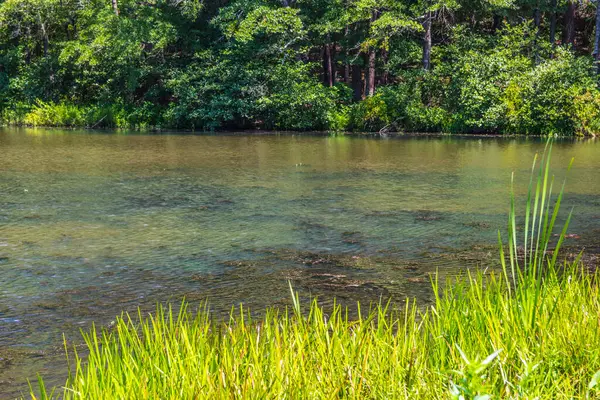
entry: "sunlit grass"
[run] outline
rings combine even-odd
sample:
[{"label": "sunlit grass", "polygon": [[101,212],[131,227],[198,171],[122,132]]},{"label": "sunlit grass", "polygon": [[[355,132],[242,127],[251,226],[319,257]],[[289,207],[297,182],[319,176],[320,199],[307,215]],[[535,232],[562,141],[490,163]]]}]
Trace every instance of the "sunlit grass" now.
[{"label": "sunlit grass", "polygon": [[[54,392],[68,399],[190,399],[194,398],[285,399],[392,399],[449,398],[460,399],[513,398],[594,398],[599,397],[600,363],[600,310],[599,273],[586,271],[578,262],[560,264],[557,254],[568,225],[568,218],[552,254],[548,253],[562,195],[562,189],[551,208],[552,180],[548,171],[549,148],[537,175],[533,175],[526,207],[522,247],[518,247],[514,196],[511,205],[507,251],[500,246],[503,269],[499,274],[475,272],[443,285],[433,279],[434,305],[420,307],[408,298],[403,306],[394,308],[387,304],[376,304],[353,319],[339,304],[326,311],[315,302],[303,305],[292,289],[293,306],[288,310],[268,310],[263,318],[253,319],[243,307],[233,311],[228,321],[216,322],[205,307],[194,313],[185,302],[178,311],[160,305],[153,315],[121,316],[111,330],[99,332],[95,329],[83,335],[90,353],[84,361],[70,350],[72,370],[64,388]],[[41,398],[50,397],[40,380]]]}]

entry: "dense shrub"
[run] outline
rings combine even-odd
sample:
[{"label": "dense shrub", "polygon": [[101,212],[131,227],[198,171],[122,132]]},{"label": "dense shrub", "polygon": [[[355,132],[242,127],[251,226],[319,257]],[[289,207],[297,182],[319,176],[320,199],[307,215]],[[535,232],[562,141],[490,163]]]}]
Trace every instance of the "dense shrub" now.
[{"label": "dense shrub", "polygon": [[128,112],[121,104],[82,106],[67,102],[58,103],[37,101],[31,108],[21,103],[17,104],[15,108],[5,110],[4,115],[7,122],[17,125],[97,128],[143,128],[148,127],[145,116],[140,116],[144,109],[139,109],[134,112]]},{"label": "dense shrub", "polygon": [[600,110],[599,105],[600,94],[589,72],[593,66],[591,60],[584,58],[575,58],[570,52],[562,51],[553,59],[546,61],[523,74],[512,78],[502,98],[506,119],[506,131],[518,133],[539,134],[587,134],[596,131],[600,122],[598,118]]}]

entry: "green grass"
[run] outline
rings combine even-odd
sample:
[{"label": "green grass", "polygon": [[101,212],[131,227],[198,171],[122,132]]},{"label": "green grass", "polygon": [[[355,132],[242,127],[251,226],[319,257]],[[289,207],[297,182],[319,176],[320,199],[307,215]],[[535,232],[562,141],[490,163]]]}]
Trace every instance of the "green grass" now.
[{"label": "green grass", "polygon": [[557,254],[568,225],[568,218],[552,255],[547,254],[562,196],[562,189],[551,208],[552,178],[548,173],[549,147],[537,174],[533,174],[526,206],[523,238],[517,236],[514,195],[511,201],[508,247],[500,250],[504,268],[497,273],[468,272],[461,278],[443,285],[433,279],[434,304],[423,308],[407,298],[404,306],[394,308],[387,304],[377,304],[356,318],[349,318],[347,310],[338,305],[327,312],[314,301],[303,306],[292,290],[293,307],[288,310],[268,310],[263,318],[253,320],[245,309],[235,310],[228,321],[216,322],[205,307],[193,313],[185,302],[177,313],[170,307],[159,306],[153,315],[121,316],[110,331],[99,332],[95,329],[83,335],[90,353],[85,361],[71,350],[69,355],[73,368],[64,388],[48,395],[40,379],[41,399],[63,394],[66,399],[231,399],[384,399],[591,398],[600,398],[600,308],[599,273],[585,271],[578,261],[559,264]]}]

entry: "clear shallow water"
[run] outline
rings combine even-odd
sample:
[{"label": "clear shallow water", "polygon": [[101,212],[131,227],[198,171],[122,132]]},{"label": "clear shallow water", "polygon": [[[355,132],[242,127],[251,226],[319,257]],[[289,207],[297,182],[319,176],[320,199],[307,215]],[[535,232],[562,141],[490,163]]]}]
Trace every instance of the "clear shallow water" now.
[{"label": "clear shallow water", "polygon": [[[340,137],[266,136],[119,135],[52,130],[0,130],[0,397],[14,396],[39,371],[51,382],[62,383],[66,371],[61,346],[63,332],[77,344],[80,330],[88,328],[92,321],[106,325],[123,310],[150,309],[158,302],[187,298],[195,302],[208,298],[213,309],[221,313],[242,302],[257,310],[288,303],[288,279],[304,294],[318,294],[326,304],[335,296],[346,302],[415,296],[423,302],[430,300],[429,274],[438,269],[442,275],[455,275],[461,268],[497,264],[496,231],[505,228],[510,174],[515,171],[517,192],[525,193],[534,154],[544,148],[543,141],[522,139],[423,137],[384,140]],[[554,144],[552,164],[560,182],[572,156],[576,161],[568,179],[565,207],[576,207],[570,231],[580,236],[566,244],[597,248],[600,241],[600,142],[565,140]]]}]

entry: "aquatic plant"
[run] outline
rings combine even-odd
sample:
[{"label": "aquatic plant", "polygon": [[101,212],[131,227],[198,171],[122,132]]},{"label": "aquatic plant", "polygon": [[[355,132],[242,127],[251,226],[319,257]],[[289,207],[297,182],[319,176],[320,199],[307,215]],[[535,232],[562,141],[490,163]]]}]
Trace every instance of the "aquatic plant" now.
[{"label": "aquatic plant", "polygon": [[[154,315],[120,316],[111,328],[100,331],[95,328],[83,335],[90,355],[83,359],[75,350],[67,352],[73,367],[64,388],[55,392],[67,399],[99,398],[138,399],[158,398],[315,399],[335,398],[354,399],[451,398],[455,399],[522,398],[588,398],[599,395],[600,367],[600,305],[599,272],[585,270],[578,259],[560,264],[557,254],[568,227],[568,217],[551,254],[553,233],[562,198],[562,188],[551,209],[553,179],[549,173],[550,144],[535,175],[534,166],[525,211],[522,248],[518,247],[514,190],[511,194],[507,254],[500,240],[502,270],[470,272],[442,286],[434,276],[431,283],[435,298],[433,305],[423,308],[407,298],[401,307],[393,307],[391,303],[377,303],[365,310],[359,306],[357,318],[351,318],[347,309],[337,304],[327,310],[314,299],[305,309],[298,295],[292,290],[292,307],[283,310],[271,309],[262,318],[254,319],[245,307],[234,309],[228,321],[216,322],[205,305],[194,313],[185,301],[177,311],[171,306],[158,306]],[[31,391],[32,398],[52,398],[39,379],[40,396]]]}]

